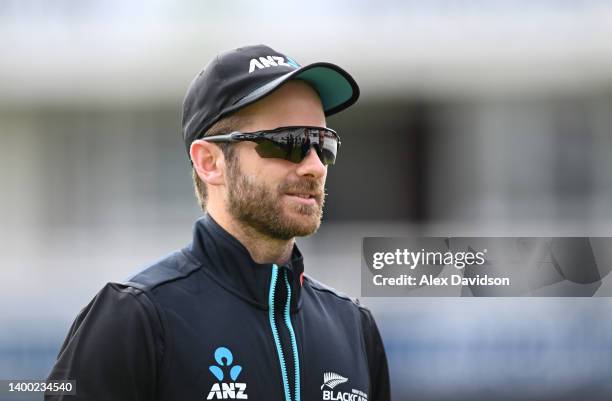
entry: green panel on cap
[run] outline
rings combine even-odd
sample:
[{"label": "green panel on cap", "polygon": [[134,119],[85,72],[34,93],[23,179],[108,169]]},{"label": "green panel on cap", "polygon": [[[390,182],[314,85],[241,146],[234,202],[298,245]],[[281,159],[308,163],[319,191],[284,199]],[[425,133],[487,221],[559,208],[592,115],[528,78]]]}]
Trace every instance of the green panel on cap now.
[{"label": "green panel on cap", "polygon": [[296,75],[294,78],[302,79],[309,82],[316,87],[323,104],[324,110],[329,110],[345,102],[351,98],[353,94],[353,89],[345,77],[336,71],[326,67],[314,67]]}]

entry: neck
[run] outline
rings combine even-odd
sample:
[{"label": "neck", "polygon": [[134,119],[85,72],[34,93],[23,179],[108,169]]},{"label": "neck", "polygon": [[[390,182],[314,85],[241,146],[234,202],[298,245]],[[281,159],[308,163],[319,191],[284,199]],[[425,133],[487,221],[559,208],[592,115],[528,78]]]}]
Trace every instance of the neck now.
[{"label": "neck", "polygon": [[253,260],[258,264],[269,263],[284,264],[290,260],[294,244],[294,239],[285,240],[268,237],[262,234],[250,227],[236,220],[225,211],[217,208],[208,208],[207,213],[224,229],[238,240],[249,252]]}]

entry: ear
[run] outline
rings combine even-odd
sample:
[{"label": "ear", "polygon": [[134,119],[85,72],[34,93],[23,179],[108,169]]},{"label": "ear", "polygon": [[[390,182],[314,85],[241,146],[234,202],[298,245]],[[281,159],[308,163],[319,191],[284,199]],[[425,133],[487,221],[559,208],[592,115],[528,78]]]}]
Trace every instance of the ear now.
[{"label": "ear", "polygon": [[190,147],[190,156],[195,170],[200,178],[208,185],[220,185],[224,184],[224,173],[225,167],[223,154],[221,149],[213,143],[200,140],[194,140]]}]

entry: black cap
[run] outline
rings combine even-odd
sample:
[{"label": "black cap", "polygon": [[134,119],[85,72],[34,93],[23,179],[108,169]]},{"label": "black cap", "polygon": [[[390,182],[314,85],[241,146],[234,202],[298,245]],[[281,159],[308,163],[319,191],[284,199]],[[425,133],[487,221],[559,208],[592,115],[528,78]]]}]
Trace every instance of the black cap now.
[{"label": "black cap", "polygon": [[297,79],[306,81],[317,90],[326,116],[334,114],[354,104],[359,96],[359,88],[356,82],[345,70],[331,63],[319,62],[301,66],[293,59],[264,45],[243,47],[218,54],[195,78],[189,86],[183,104],[182,131],[188,154],[190,146],[193,141],[202,137],[211,126],[222,118],[268,95],[288,80]]}]

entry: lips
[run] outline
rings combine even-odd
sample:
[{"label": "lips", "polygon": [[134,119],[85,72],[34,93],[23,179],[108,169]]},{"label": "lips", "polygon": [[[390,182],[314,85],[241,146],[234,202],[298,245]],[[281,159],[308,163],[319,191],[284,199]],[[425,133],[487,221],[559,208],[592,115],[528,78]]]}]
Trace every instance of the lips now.
[{"label": "lips", "polygon": [[297,200],[311,204],[315,203],[322,204],[324,197],[323,187],[321,182],[317,180],[304,179],[300,181],[291,183],[286,182],[279,186],[279,191],[284,194],[290,197],[293,197]]},{"label": "lips", "polygon": [[303,193],[287,193],[287,195],[294,196],[306,199],[311,199],[309,198],[317,197],[313,194]]},{"label": "lips", "polygon": [[312,207],[316,205],[322,206],[322,193],[311,193],[297,192],[293,193],[289,192],[284,194],[295,202],[304,205],[308,205]]}]

